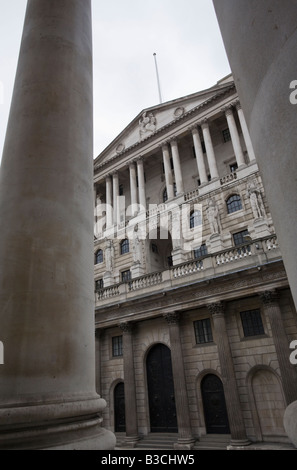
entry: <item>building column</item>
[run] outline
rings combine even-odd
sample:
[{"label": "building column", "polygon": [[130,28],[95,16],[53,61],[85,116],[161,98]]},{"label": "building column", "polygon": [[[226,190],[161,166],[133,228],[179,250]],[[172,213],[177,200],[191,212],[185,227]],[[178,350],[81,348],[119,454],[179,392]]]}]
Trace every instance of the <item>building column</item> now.
[{"label": "building column", "polygon": [[224,109],[225,115],[227,119],[229,131],[230,131],[231,139],[236,159],[238,167],[239,168],[246,165],[242,149],[238,132],[233,112],[233,110],[232,106],[228,106],[228,107]]},{"label": "building column", "polygon": [[142,211],[146,211],[146,198],[145,185],[144,168],[144,164],[143,159],[144,158],[140,157],[137,160],[137,165],[138,185],[139,198],[140,210]]},{"label": "building column", "polygon": [[137,418],[136,390],[135,379],[133,344],[133,325],[128,322],[123,322],[118,325],[123,334],[123,351],[124,373],[125,406],[126,436],[125,442],[127,446],[134,447],[139,439],[138,431]]},{"label": "building column", "polygon": [[95,369],[96,389],[97,393],[101,394],[101,370],[100,349],[100,342],[102,331],[98,328],[96,328],[95,331]]},{"label": "building column", "polygon": [[137,180],[135,164],[136,163],[132,162],[129,165],[130,180],[130,184],[131,204],[131,214],[132,216],[136,215],[138,211],[137,194]]},{"label": "building column", "polygon": [[297,400],[297,375],[295,367],[290,363],[289,358],[291,352],[289,348],[289,341],[286,334],[283,322],[282,315],[279,303],[279,296],[276,290],[271,290],[259,294],[263,303],[265,313],[267,314],[270,322],[271,330],[274,342],[278,360],[282,379],[282,384],[287,406],[294,401]]},{"label": "building column", "polygon": [[172,173],[171,167],[170,156],[168,145],[169,144],[165,143],[162,146],[163,159],[165,175],[166,186],[167,192],[167,196],[169,200],[173,198],[174,198],[174,191]]},{"label": "building column", "polygon": [[112,227],[113,223],[113,216],[112,197],[112,179],[110,175],[107,175],[106,178],[106,229],[110,229]]},{"label": "building column", "polygon": [[201,185],[206,184],[208,181],[205,165],[204,157],[198,128],[195,126],[191,131],[192,133],[195,151],[197,166]]},{"label": "building column", "polygon": [[230,345],[229,343],[224,312],[224,307],[222,302],[216,302],[207,306],[212,316],[214,325],[215,339],[217,346],[221,372],[221,376],[224,388],[231,435],[231,443],[234,447],[250,445],[250,441],[247,439],[242,412],[237,385],[234,368]]},{"label": "building column", "polygon": [[164,316],[169,326],[169,331],[171,351],[173,375],[176,407],[178,428],[178,441],[175,445],[175,449],[190,449],[193,447],[195,440],[193,437],[191,429],[190,415],[186,383],[180,334],[179,317],[179,313],[174,313],[165,314]]},{"label": "building column", "polygon": [[209,166],[211,177],[211,179],[215,179],[220,177],[219,176],[214,150],[210,133],[209,124],[207,119],[204,119],[201,125],[206,151]]},{"label": "building column", "polygon": [[244,139],[249,158],[251,162],[256,160],[256,158],[251,140],[250,135],[245,118],[241,105],[241,104],[238,100],[236,103],[236,107]]},{"label": "building column", "polygon": [[105,450],[115,448],[115,436],[101,427],[102,421],[101,414],[107,403],[96,393],[95,373],[93,224],[94,220],[93,202],[92,21],[90,0],[68,0],[50,1],[28,0],[18,64],[0,174],[0,217],[1,223],[0,246],[0,314],[1,338],[5,347],[5,364],[1,365],[0,414],[0,450]]},{"label": "building column", "polygon": [[119,195],[119,177],[117,172],[112,173],[112,179],[113,179],[112,183],[113,189],[113,220],[114,224],[118,225],[120,221],[119,206],[119,199],[118,201]]},{"label": "building column", "polygon": [[175,139],[174,139],[170,141],[172,153],[173,162],[175,178],[176,185],[177,191],[177,195],[183,194],[184,192],[182,173],[180,162],[180,158],[179,153],[177,140]]}]

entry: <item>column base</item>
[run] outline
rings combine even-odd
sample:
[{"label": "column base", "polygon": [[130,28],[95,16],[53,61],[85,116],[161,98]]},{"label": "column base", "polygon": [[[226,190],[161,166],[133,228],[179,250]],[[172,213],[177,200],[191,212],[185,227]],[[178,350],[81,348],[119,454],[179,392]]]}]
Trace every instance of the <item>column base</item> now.
[{"label": "column base", "polygon": [[192,438],[178,438],[178,440],[173,446],[175,450],[189,450],[193,449],[196,440]]},{"label": "column base", "polygon": [[251,441],[248,439],[231,439],[230,443],[227,447],[227,450],[240,450],[245,448],[250,445],[251,445]]},{"label": "column base", "polygon": [[101,427],[102,421],[100,414],[101,410],[105,408],[106,404],[105,400],[91,396],[84,399],[71,400],[58,396],[55,401],[47,404],[26,403],[23,407],[21,404],[0,409],[0,450],[114,450],[116,439],[113,433]]},{"label": "column base", "polygon": [[134,448],[140,440],[140,437],[137,435],[133,436],[126,436],[123,441],[123,446],[126,447],[130,448]]}]

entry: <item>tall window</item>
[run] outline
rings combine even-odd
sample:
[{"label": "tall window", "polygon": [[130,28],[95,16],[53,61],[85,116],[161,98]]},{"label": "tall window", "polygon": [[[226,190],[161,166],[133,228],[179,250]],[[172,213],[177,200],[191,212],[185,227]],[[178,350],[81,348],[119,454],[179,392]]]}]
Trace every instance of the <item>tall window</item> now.
[{"label": "tall window", "polygon": [[242,204],[240,196],[238,194],[234,194],[228,198],[226,202],[227,206],[227,210],[228,214],[238,211],[242,209]]},{"label": "tall window", "polygon": [[121,278],[122,282],[126,282],[131,280],[131,272],[130,270],[126,270],[121,272]]},{"label": "tall window", "polygon": [[223,139],[224,143],[225,143],[231,140],[231,137],[229,128],[227,128],[222,131]]},{"label": "tall window", "polygon": [[[163,202],[166,202],[168,199],[167,188],[165,188],[163,192]],[[174,198],[175,196],[176,198],[177,192],[177,190],[176,183],[173,183]]]},{"label": "tall window", "polygon": [[259,335],[263,335],[265,333],[261,315],[259,308],[254,310],[250,310],[246,311],[240,313],[243,328],[244,336],[246,337]]},{"label": "tall window", "polygon": [[96,291],[100,290],[104,288],[104,282],[102,278],[101,279],[97,279],[95,282],[95,289]]},{"label": "tall window", "polygon": [[125,239],[121,241],[120,246],[120,251],[121,255],[128,253],[129,253],[130,248],[129,247],[129,239]]},{"label": "tall window", "polygon": [[95,253],[95,264],[98,264],[103,263],[103,251],[104,250],[100,249]]},{"label": "tall window", "polygon": [[233,237],[234,245],[237,246],[244,244],[246,244],[248,241],[249,234],[248,230],[244,230],[233,234]]},{"label": "tall window", "polygon": [[213,341],[213,337],[212,332],[210,318],[205,318],[207,319],[199,320],[194,322],[194,328],[195,334],[196,344],[201,344],[208,343]]},{"label": "tall window", "polygon": [[190,228],[193,228],[202,225],[202,216],[201,211],[192,211],[190,215]]},{"label": "tall window", "polygon": [[113,357],[118,357],[123,356],[123,345],[122,336],[115,336],[117,337],[112,337],[112,353]]},{"label": "tall window", "polygon": [[206,244],[202,244],[199,248],[194,249],[194,258],[197,259],[207,255],[208,253],[207,247]]}]

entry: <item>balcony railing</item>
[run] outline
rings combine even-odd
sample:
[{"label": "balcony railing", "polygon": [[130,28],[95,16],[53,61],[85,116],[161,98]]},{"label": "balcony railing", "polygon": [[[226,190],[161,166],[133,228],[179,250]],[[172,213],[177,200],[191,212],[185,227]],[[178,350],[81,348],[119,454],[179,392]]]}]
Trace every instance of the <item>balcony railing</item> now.
[{"label": "balcony railing", "polygon": [[253,265],[258,266],[266,263],[270,259],[280,259],[281,255],[278,249],[278,244],[276,236],[271,236],[261,239],[252,241],[246,244],[221,251],[222,252],[207,255],[199,259],[193,259],[164,271],[147,274],[137,278],[108,287],[101,289],[96,292],[96,303],[104,304],[128,298],[141,291],[145,294],[147,289],[152,292],[164,291],[168,286],[182,285],[181,280],[185,278],[185,284],[188,283],[188,279],[192,276],[196,279],[202,280],[205,278],[222,273],[227,274],[232,271]]}]

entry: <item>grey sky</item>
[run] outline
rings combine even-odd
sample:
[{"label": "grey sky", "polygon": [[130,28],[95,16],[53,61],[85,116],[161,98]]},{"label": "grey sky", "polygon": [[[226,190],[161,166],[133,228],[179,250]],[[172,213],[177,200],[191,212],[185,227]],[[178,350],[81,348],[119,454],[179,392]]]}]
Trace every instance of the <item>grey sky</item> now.
[{"label": "grey sky", "polygon": [[[94,72],[94,157],[98,155],[135,116],[144,108],[158,104],[159,98],[153,53],[157,53],[157,58],[163,102],[181,97],[212,86],[221,78],[230,73],[230,69],[211,0],[151,0],[147,2],[138,0],[93,0]],[[26,4],[26,0],[0,0],[0,123],[0,158],[1,158],[21,37]]]}]

